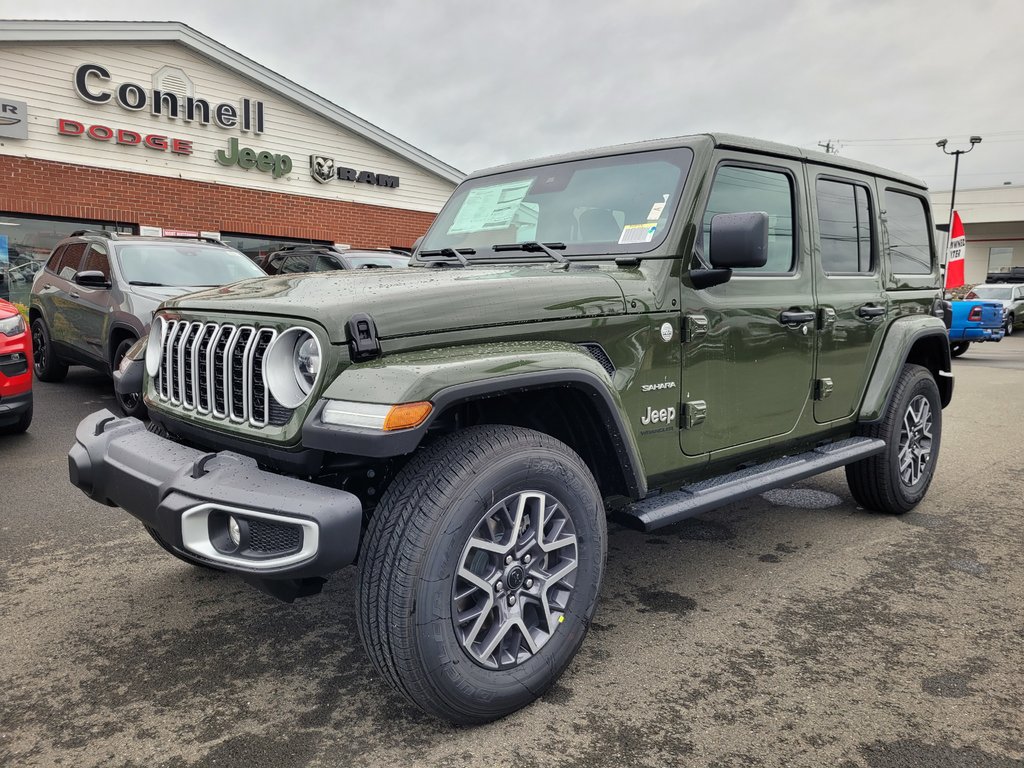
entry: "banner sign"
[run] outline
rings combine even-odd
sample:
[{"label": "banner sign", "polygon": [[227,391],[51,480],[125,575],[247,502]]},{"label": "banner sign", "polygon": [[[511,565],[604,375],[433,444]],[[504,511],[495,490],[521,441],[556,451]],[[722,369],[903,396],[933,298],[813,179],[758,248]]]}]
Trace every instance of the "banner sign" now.
[{"label": "banner sign", "polygon": [[954,211],[952,218],[947,251],[946,266],[945,289],[950,290],[963,286],[965,282],[965,262],[966,240],[962,223],[958,213]]}]

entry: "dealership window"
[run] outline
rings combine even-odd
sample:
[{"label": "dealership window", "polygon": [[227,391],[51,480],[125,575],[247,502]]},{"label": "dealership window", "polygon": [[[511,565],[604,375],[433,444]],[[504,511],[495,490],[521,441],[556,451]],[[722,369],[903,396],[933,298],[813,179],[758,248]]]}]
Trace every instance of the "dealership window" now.
[{"label": "dealership window", "polygon": [[253,260],[258,261],[264,257],[286,246],[300,244],[307,244],[330,245],[325,241],[281,238],[271,238],[255,235],[228,233],[221,233],[221,240],[226,244],[240,251]]},{"label": "dealership window", "polygon": [[988,273],[1003,272],[1009,272],[1013,262],[1013,247],[989,247]]},{"label": "dealership window", "polygon": [[0,287],[0,297],[28,305],[33,278],[45,262],[58,242],[78,230],[84,229],[113,231],[130,234],[134,231],[134,227],[103,222],[23,216],[0,212]]}]

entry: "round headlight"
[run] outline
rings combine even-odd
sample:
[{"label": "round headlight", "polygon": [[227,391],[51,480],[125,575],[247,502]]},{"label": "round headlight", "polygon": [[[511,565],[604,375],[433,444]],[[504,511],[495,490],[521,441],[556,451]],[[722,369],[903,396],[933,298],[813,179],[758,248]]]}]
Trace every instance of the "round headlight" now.
[{"label": "round headlight", "polygon": [[306,329],[293,327],[276,337],[264,357],[263,366],[264,379],[274,398],[284,407],[294,409],[303,403],[312,392],[322,366],[322,353],[319,342],[313,334]]},{"label": "round headlight", "polygon": [[147,372],[150,378],[155,378],[159,371],[163,350],[163,340],[166,332],[167,322],[163,316],[157,316],[152,324],[147,343],[145,357],[145,363]]}]

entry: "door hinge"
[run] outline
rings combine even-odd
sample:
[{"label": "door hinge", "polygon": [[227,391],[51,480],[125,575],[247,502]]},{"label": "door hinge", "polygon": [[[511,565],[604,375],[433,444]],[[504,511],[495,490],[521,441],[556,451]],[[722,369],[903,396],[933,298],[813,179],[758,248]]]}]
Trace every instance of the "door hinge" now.
[{"label": "door hinge", "polygon": [[705,421],[707,413],[707,406],[706,402],[702,400],[687,402],[683,404],[683,411],[684,419],[683,428],[689,429],[697,426]]},{"label": "door hinge", "polygon": [[708,333],[709,326],[709,322],[706,316],[698,314],[684,316],[684,321],[682,339],[683,342],[690,342],[704,336]]},{"label": "door hinge", "polygon": [[832,394],[833,390],[833,380],[827,377],[818,379],[815,382],[815,400],[824,400]]},{"label": "door hinge", "polygon": [[837,318],[837,313],[833,308],[827,307],[821,307],[819,315],[819,330],[830,330],[835,325]]}]

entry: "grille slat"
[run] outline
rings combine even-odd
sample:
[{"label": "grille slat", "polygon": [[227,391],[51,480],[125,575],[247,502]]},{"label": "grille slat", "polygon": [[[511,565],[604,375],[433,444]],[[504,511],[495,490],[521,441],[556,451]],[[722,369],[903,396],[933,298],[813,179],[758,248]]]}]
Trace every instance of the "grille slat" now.
[{"label": "grille slat", "polygon": [[248,424],[257,427],[282,426],[290,419],[293,411],[280,405],[269,392],[263,369],[267,351],[278,334],[274,329],[169,319],[164,336],[160,368],[154,385],[160,400],[215,419]]}]

